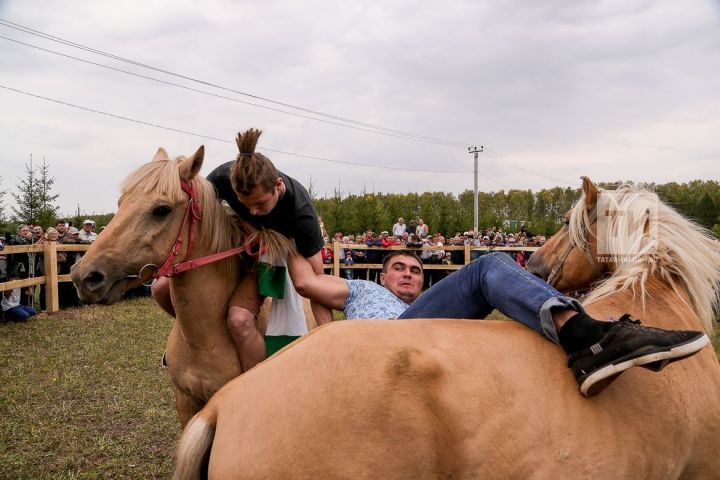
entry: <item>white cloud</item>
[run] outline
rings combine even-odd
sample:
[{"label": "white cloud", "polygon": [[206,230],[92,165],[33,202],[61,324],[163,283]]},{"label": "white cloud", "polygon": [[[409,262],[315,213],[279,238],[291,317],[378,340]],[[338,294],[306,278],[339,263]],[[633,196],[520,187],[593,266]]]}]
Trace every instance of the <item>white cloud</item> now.
[{"label": "white cloud", "polygon": [[[582,173],[601,181],[623,178],[661,182],[718,177],[718,74],[720,70],[720,8],[711,2],[629,1],[582,2],[517,0],[509,2],[452,1],[441,6],[407,1],[347,3],[320,1],[301,2],[210,1],[198,7],[196,2],[21,2],[17,0],[0,3],[1,18],[111,53],[241,91],[377,125],[485,146],[502,155],[481,154],[482,189],[546,187],[555,179],[575,184]],[[345,161],[418,169],[464,171],[456,174],[415,173],[348,166],[275,153],[268,154],[282,170],[323,193],[360,191],[364,187],[378,191],[461,191],[472,186],[472,158],[463,147],[451,148],[362,132],[203,95],[84,64],[0,39],[0,85],[164,126],[231,140],[237,131],[254,125],[266,130],[259,146]],[[0,172],[5,188],[13,186],[30,154],[49,162],[63,211],[113,211],[121,179],[163,145],[173,155],[189,154],[204,142],[208,151],[204,172],[233,157],[235,146],[115,119],[0,89],[4,114],[0,120],[0,141],[4,147]],[[276,108],[282,107],[101,57],[1,27],[1,35],[134,72]]]}]

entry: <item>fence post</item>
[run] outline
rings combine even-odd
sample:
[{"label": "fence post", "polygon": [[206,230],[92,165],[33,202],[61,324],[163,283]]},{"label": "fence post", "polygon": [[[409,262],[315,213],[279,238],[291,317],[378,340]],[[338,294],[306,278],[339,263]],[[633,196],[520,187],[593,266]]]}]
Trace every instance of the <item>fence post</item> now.
[{"label": "fence post", "polygon": [[340,260],[339,256],[340,248],[340,242],[333,242],[333,274],[338,277],[340,277]]},{"label": "fence post", "polygon": [[464,264],[466,265],[470,263],[471,259],[470,248],[470,244],[465,244],[464,247]]},{"label": "fence post", "polygon": [[58,282],[57,244],[54,242],[49,242],[44,245],[44,261],[45,283],[45,298],[47,311],[51,313],[59,311]]}]

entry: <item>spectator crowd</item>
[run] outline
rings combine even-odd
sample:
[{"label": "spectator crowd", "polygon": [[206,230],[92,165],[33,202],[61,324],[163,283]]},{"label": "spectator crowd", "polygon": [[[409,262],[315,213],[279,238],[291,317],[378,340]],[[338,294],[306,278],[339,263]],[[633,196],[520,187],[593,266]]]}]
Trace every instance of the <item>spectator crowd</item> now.
[{"label": "spectator crowd", "polygon": [[[517,232],[507,232],[501,227],[488,227],[478,232],[472,231],[456,232],[451,236],[439,232],[431,233],[431,229],[422,219],[412,220],[407,224],[401,216],[391,229],[377,233],[370,229],[361,233],[347,235],[338,231],[330,238],[321,222],[325,245],[321,252],[324,263],[331,264],[334,260],[334,250],[332,244],[340,243],[339,260],[341,266],[355,265],[354,269],[347,268],[343,269],[343,274],[347,279],[358,278],[376,279],[376,273],[356,266],[361,263],[376,264],[381,263],[386,252],[370,249],[353,249],[352,245],[365,245],[369,247],[388,247],[399,246],[411,249],[420,249],[416,252],[424,264],[433,265],[465,264],[464,250],[457,249],[445,251],[442,246],[501,247],[518,247],[507,252],[523,268],[532,251],[523,251],[522,247],[540,247],[547,241],[544,235],[536,235],[529,231],[526,226],[521,226]],[[425,289],[451,272],[432,268],[425,272]],[[488,252],[482,251],[471,251],[471,261]]]},{"label": "spectator crowd", "polygon": [[[45,262],[43,253],[25,253],[3,254],[5,245],[33,245],[49,243],[66,244],[91,244],[97,237],[95,221],[88,219],[83,221],[81,229],[71,226],[63,219],[59,219],[56,224],[45,229],[40,225],[19,225],[14,236],[8,232],[0,241],[0,282],[45,275]],[[24,320],[37,313],[34,307],[35,290],[32,286],[4,291],[0,301],[2,305],[2,318],[6,320]],[[58,286],[59,303],[61,308],[80,305],[74,285],[68,282],[60,282]],[[82,257],[82,252],[57,252],[58,275],[69,275],[71,267]],[[39,286],[39,308],[45,310],[45,284]]]},{"label": "spectator crowd", "polygon": [[[321,251],[323,263],[333,264],[334,251],[333,244],[340,243],[339,264],[354,268],[343,268],[342,272],[346,279],[361,278],[379,281],[377,270],[364,269],[358,264],[381,264],[387,252],[379,249],[359,249],[351,247],[361,245],[386,248],[396,246],[414,249],[423,263],[427,265],[460,265],[465,263],[464,250],[444,250],[443,246],[500,247],[520,247],[507,252],[519,265],[524,266],[531,252],[523,251],[522,247],[540,247],[546,242],[546,236],[534,235],[524,225],[516,232],[509,232],[500,227],[489,227],[477,232],[471,230],[448,235],[433,231],[421,218],[406,223],[402,217],[389,229],[377,233],[370,229],[364,232],[354,234],[334,233],[332,239],[325,230],[323,222],[319,219],[325,245]],[[100,232],[95,233],[96,223],[89,219],[83,221],[80,229],[70,225],[62,218],[54,226],[44,229],[39,225],[20,225],[15,235],[8,233],[0,241],[0,282],[44,275],[44,259],[42,253],[17,253],[10,255],[3,254],[4,245],[27,245],[53,242],[61,244],[92,244]],[[4,291],[1,300],[4,319],[24,320],[36,313],[33,307],[34,293],[33,287]],[[74,287],[69,281],[58,284],[59,302],[61,308],[81,305]],[[58,275],[69,275],[71,267],[82,257],[82,252],[57,252]],[[428,288],[452,271],[432,266],[425,273],[424,288]],[[40,285],[39,309],[45,309],[45,285]],[[473,250],[470,255],[473,260],[486,252]]]}]

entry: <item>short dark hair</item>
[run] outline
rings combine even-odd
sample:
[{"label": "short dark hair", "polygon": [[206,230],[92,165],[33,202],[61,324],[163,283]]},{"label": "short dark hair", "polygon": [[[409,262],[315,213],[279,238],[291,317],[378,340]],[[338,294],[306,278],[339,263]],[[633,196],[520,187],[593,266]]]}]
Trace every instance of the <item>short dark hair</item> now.
[{"label": "short dark hair", "polygon": [[420,266],[421,271],[423,270],[422,263],[420,259],[413,251],[401,250],[394,250],[389,253],[383,260],[382,273],[387,273],[389,263],[392,258],[399,256],[406,256],[414,258]]}]

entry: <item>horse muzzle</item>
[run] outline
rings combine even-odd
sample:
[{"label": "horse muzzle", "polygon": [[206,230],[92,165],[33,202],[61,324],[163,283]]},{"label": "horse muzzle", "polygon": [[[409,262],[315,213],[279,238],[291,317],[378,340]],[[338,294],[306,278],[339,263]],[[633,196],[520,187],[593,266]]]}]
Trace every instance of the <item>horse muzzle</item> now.
[{"label": "horse muzzle", "polygon": [[125,274],[111,274],[103,268],[93,268],[93,265],[84,266],[82,260],[71,269],[71,278],[76,288],[79,298],[86,303],[92,303],[111,304],[116,302],[121,299],[124,293],[131,288],[131,282]]}]

